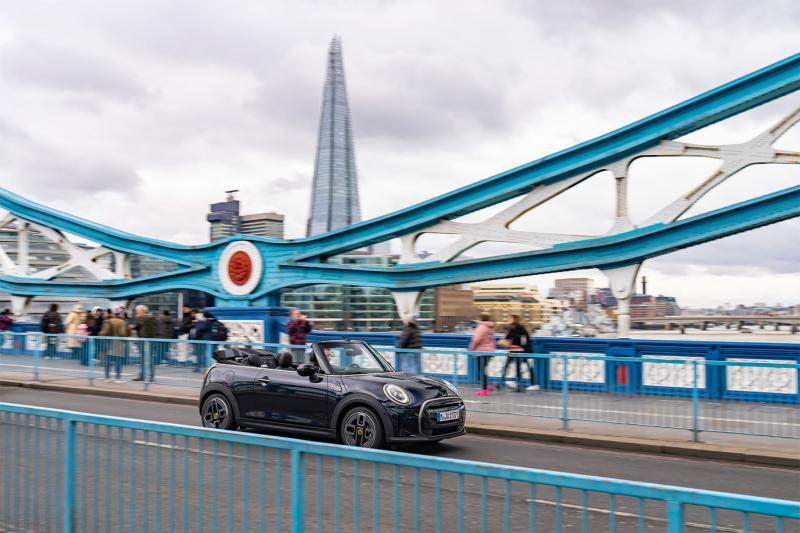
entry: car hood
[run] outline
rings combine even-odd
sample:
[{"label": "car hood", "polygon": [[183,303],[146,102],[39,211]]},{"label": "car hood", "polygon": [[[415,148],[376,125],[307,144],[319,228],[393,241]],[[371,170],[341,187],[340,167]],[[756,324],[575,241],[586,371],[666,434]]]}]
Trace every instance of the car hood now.
[{"label": "car hood", "polygon": [[442,379],[399,372],[388,372],[386,373],[376,373],[343,375],[345,385],[351,380],[356,380],[360,382],[367,383],[383,384],[392,383],[404,387],[410,391],[415,392],[425,398],[452,395],[456,394],[447,387]]}]

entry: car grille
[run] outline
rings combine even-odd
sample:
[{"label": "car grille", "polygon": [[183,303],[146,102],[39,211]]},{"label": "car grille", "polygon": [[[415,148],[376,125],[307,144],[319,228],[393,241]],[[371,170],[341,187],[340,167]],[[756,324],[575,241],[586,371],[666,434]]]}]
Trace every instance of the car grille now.
[{"label": "car grille", "polygon": [[[443,437],[452,434],[460,433],[463,430],[465,422],[465,409],[463,401],[457,397],[444,397],[426,401],[422,406],[419,417],[420,429],[420,434],[427,437]],[[459,409],[459,416],[458,420],[442,422],[437,422],[437,413],[449,411],[454,409]]]}]

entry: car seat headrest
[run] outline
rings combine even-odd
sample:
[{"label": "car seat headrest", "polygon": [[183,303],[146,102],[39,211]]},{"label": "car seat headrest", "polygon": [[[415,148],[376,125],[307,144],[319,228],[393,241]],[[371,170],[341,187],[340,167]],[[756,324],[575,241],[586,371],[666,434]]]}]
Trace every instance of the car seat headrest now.
[{"label": "car seat headrest", "polygon": [[278,366],[281,368],[292,368],[292,354],[288,352],[284,352],[278,355]]}]

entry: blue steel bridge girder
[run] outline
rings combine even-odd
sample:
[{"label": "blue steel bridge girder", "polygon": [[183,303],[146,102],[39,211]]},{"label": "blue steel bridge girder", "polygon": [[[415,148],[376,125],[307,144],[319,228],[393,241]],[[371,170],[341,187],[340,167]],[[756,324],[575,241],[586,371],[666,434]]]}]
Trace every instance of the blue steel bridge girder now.
[{"label": "blue steel bridge girder", "polygon": [[[676,222],[677,217],[712,188],[751,163],[800,163],[799,153],[772,149],[773,142],[800,118],[800,110],[755,140],[740,146],[710,147],[673,142],[675,138],[800,89],[800,54],[795,55],[603,136],[410,207],[325,234],[294,240],[280,240],[241,235],[193,247],[137,236],[45,207],[0,188],[0,206],[20,221],[75,234],[118,254],[141,254],[177,264],[175,271],[133,279],[99,279],[82,283],[20,275],[21,270],[0,250],[0,290],[18,296],[48,295],[127,299],[140,295],[179,289],[199,289],[215,295],[230,305],[250,304],[274,298],[279,289],[317,283],[335,283],[381,287],[408,293],[434,286],[592,267],[609,270],[638,266],[645,259],[800,215],[800,186]],[[603,236],[528,234],[507,229],[512,220],[605,168],[613,172],[618,185],[617,217],[613,229]],[[636,157],[695,155],[722,159],[722,168],[699,188],[680,198],[638,229],[627,220],[626,183],[628,166]],[[327,257],[397,237],[406,238],[401,265],[389,268],[324,263]],[[460,233],[462,247],[432,262],[422,263],[413,254],[413,242],[419,234],[426,233]],[[473,244],[489,240],[532,244],[532,251],[474,260],[449,262]],[[515,197],[523,197],[519,203],[502,214],[509,219],[490,221],[491,231],[459,223],[451,219]]]}]

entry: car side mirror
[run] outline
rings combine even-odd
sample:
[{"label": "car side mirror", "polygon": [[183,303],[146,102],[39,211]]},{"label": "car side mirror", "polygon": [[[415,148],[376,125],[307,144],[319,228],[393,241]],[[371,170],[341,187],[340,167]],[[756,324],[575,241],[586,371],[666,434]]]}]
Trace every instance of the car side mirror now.
[{"label": "car side mirror", "polygon": [[298,365],[297,372],[300,376],[308,377],[311,382],[316,383],[322,380],[317,374],[317,369],[314,365],[307,363]]}]

